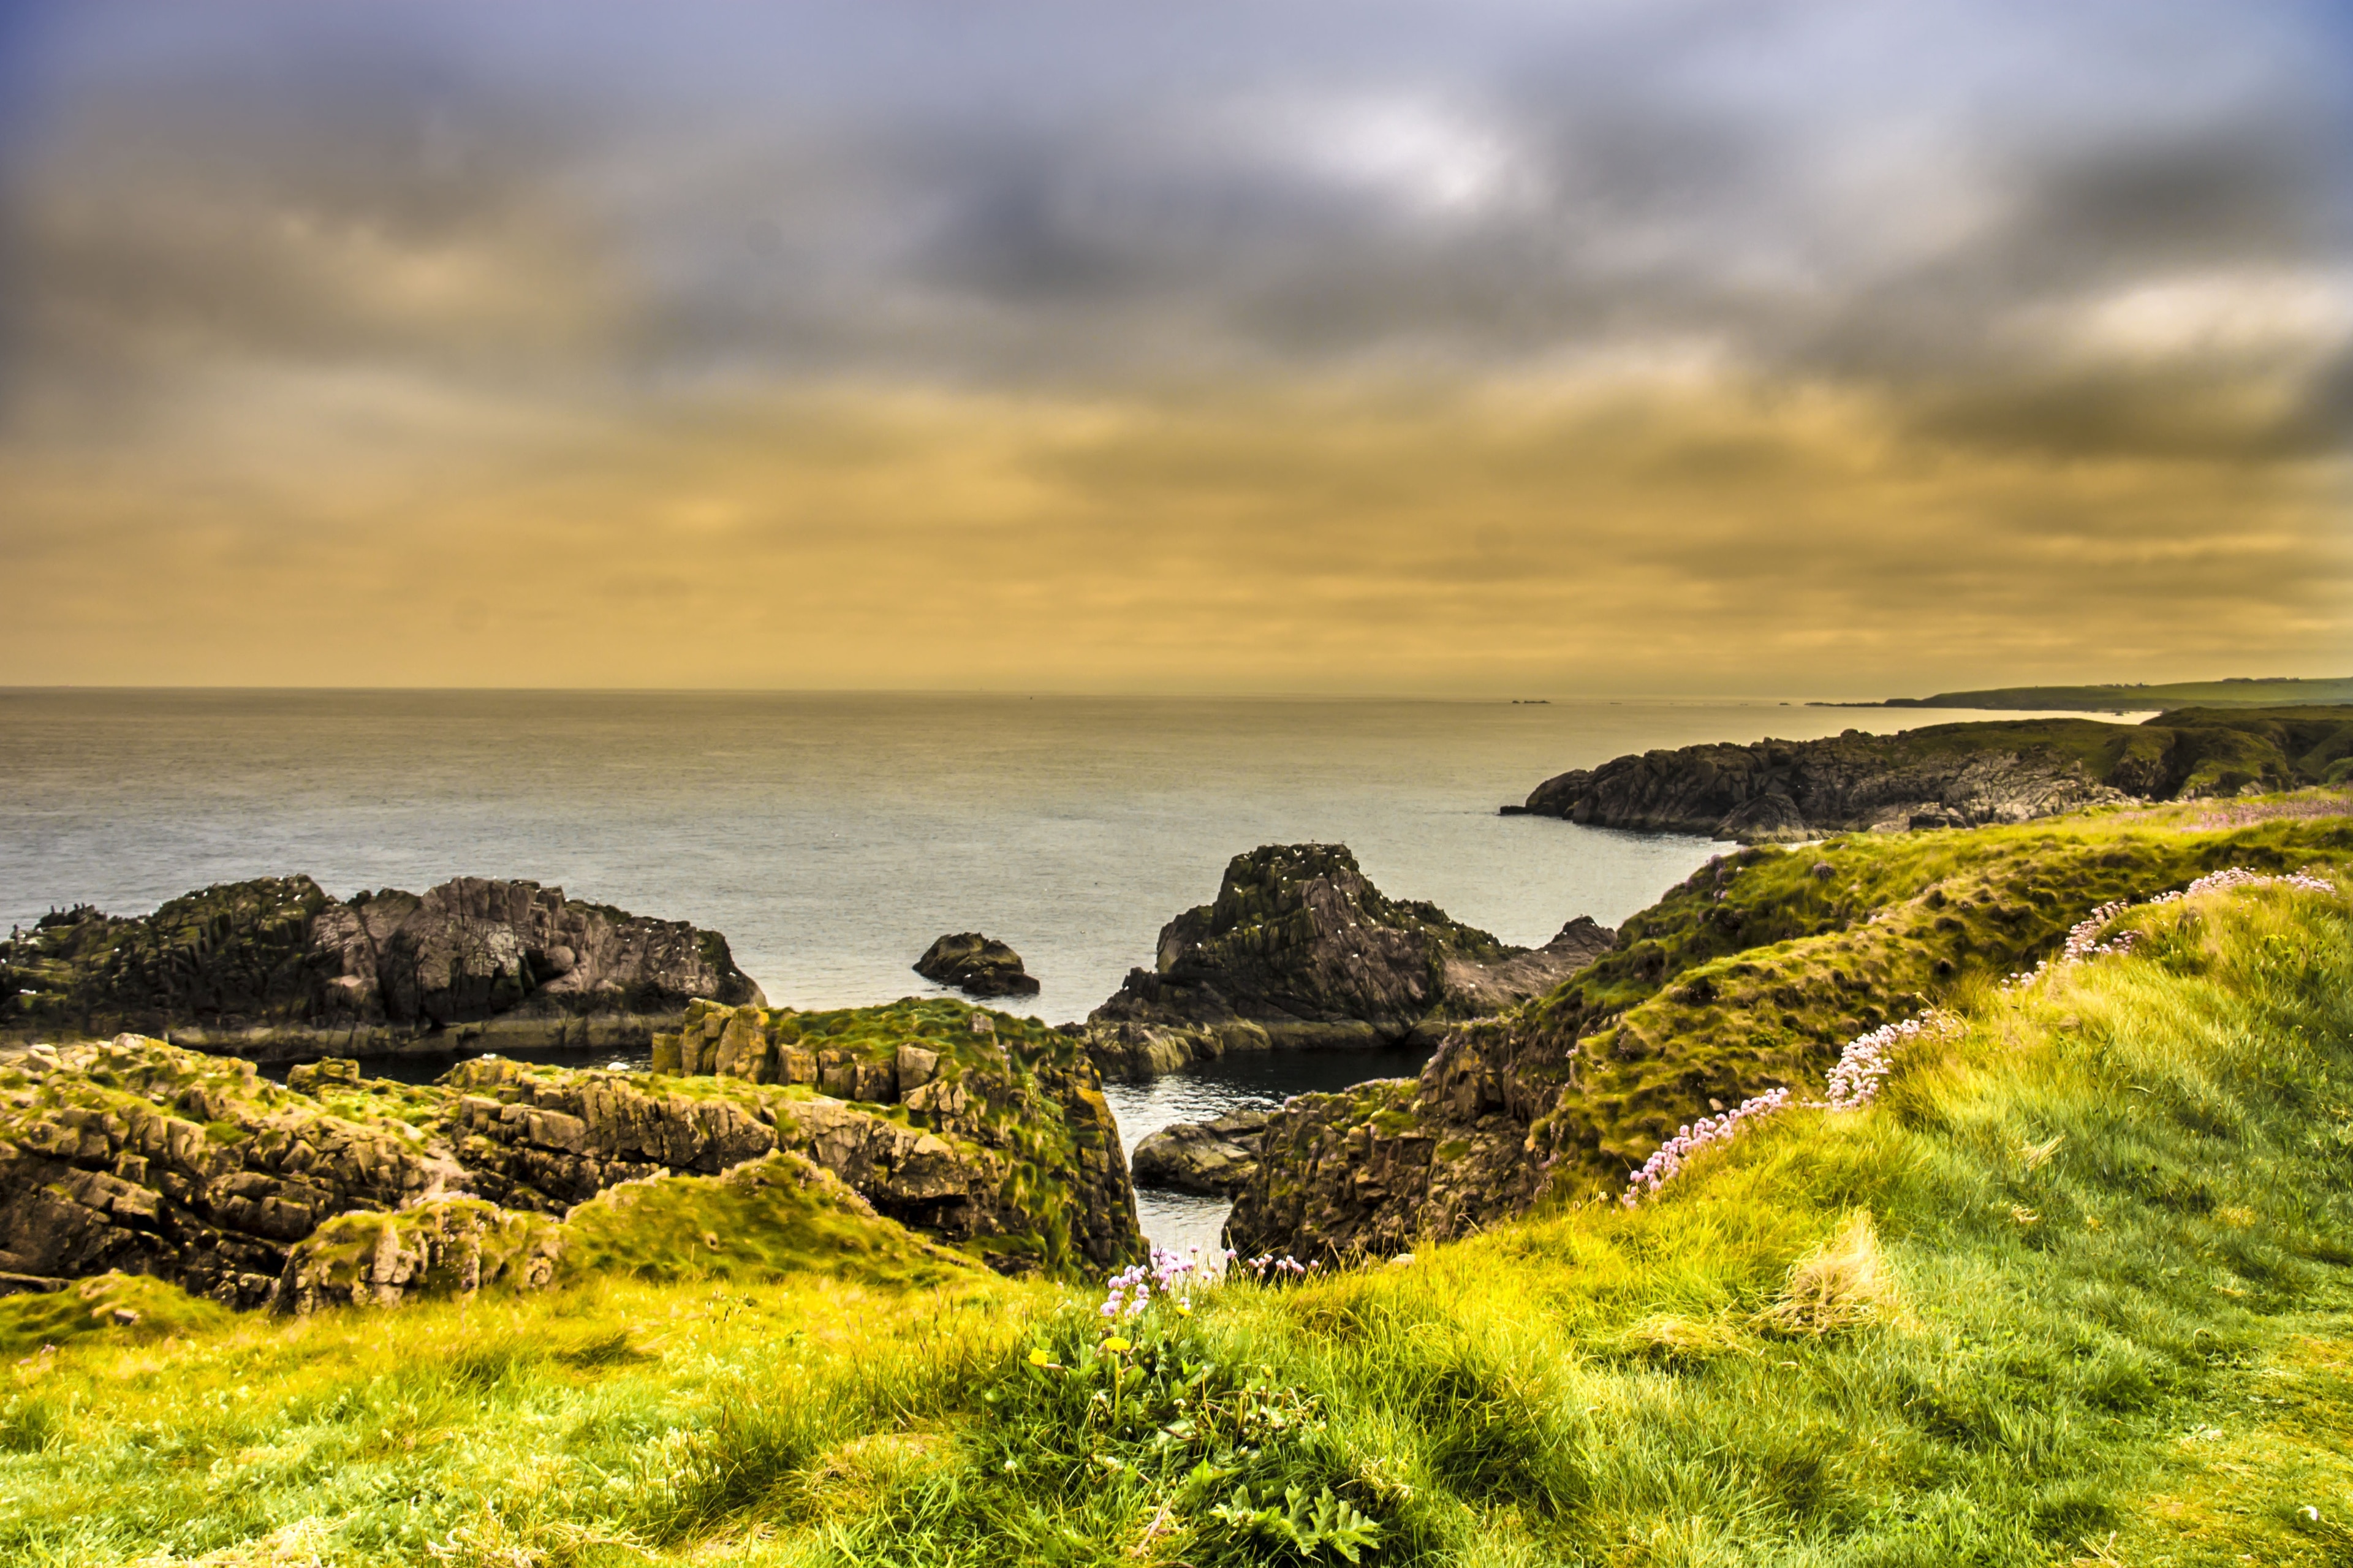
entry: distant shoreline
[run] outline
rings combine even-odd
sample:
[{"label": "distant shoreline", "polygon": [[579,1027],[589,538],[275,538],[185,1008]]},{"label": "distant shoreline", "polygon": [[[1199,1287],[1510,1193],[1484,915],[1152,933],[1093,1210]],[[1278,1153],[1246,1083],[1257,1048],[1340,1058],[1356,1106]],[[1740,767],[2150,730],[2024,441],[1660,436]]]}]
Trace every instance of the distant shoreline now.
[{"label": "distant shoreline", "polygon": [[2068,710],[2095,712],[2167,711],[2183,708],[2256,708],[2353,704],[2353,677],[2337,678],[2237,678],[2195,682],[2025,687],[1942,693],[1925,698],[1898,698],[1872,701],[1811,701],[1810,707],[1873,709],[1947,709]]}]

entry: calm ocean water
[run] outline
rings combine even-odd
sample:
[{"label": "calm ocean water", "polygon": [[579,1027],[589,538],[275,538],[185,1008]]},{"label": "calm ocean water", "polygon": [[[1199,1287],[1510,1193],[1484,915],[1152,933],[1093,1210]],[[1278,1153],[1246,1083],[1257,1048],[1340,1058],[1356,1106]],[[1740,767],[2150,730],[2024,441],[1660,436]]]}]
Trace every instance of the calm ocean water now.
[{"label": "calm ocean water", "polygon": [[[1494,813],[1553,773],[1633,751],[1719,740],[1798,739],[1984,715],[1819,709],[1769,702],[1286,700],[844,694],[0,690],[0,923],[27,923],[49,907],[86,902],[128,914],[207,882],[303,871],[338,896],[387,885],[419,889],[458,874],[533,879],[595,900],[718,929],[775,1005],[849,1006],[936,991],[908,967],[942,931],[978,929],[1012,942],[1044,985],[1034,1011],[1053,1023],[1082,1017],[1153,954],[1161,924],[1214,894],[1227,859],[1262,842],[1345,841],[1389,895],[1428,900],[1511,942],[1539,944],[1577,913],[1616,925],[1722,847],[1696,838],[1644,837]],[[1235,1103],[1415,1067],[1400,1060],[1271,1063],[1118,1093],[1125,1138]],[[1160,1237],[1195,1239],[1222,1205],[1177,1204],[1146,1224]]]}]

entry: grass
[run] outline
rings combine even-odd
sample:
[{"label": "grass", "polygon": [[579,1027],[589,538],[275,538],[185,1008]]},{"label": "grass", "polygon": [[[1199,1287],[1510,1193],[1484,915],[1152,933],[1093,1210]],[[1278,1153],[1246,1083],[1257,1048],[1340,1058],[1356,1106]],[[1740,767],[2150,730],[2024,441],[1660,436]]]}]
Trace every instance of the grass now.
[{"label": "grass", "polygon": [[[1705,1156],[1652,1203],[1559,1209],[1416,1258],[1280,1289],[1240,1281],[1154,1307],[1109,1348],[1092,1293],[959,1272],[916,1289],[808,1275],[786,1258],[589,1275],[554,1292],[283,1318],[168,1317],[151,1291],[140,1323],[79,1325],[50,1352],[18,1348],[0,1405],[0,1559],[13,1563],[1329,1563],[1493,1564],[2337,1563],[2353,1552],[2353,927],[2344,900],[2266,889],[2136,913],[2145,944],[2018,990],[1968,989],[1966,1034],[1900,1067],[1867,1112],[1788,1111]],[[57,1298],[0,1300],[0,1330],[16,1348],[59,1327]]]},{"label": "grass", "polygon": [[[2353,861],[2353,816],[2279,815],[2214,832],[2188,831],[2139,812],[2104,810],[2051,822],[1957,833],[1852,835],[1791,850],[1755,847],[1711,862],[1621,929],[1620,947],[1541,1001],[1466,1031],[1471,1047],[1486,1058],[1509,1061],[1525,1086],[1555,1089],[1535,1129],[1538,1144],[1560,1161],[1553,1180],[1574,1195],[1593,1195],[1615,1184],[1711,1099],[1729,1107],[1776,1084],[1818,1082],[1847,1039],[2031,965],[2057,948],[2068,927],[2094,905],[2175,887],[2229,865],[2272,872]],[[2342,804],[2295,796],[2271,805]]]}]

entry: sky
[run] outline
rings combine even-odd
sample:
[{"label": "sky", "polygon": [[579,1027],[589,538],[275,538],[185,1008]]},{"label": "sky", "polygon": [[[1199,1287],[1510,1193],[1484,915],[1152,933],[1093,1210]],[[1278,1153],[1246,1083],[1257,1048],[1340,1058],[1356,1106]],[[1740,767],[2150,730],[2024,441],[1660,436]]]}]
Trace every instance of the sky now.
[{"label": "sky", "polygon": [[0,683],[1876,697],[2010,683],[2353,673],[2353,10],[2287,0],[857,0],[851,3],[0,3]]}]

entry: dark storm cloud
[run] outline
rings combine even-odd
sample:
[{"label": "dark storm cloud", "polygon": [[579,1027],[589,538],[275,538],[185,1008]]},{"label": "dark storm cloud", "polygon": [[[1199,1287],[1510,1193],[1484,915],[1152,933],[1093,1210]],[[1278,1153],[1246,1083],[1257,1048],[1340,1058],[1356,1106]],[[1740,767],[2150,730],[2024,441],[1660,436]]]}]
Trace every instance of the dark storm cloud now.
[{"label": "dark storm cloud", "polygon": [[[1871,22],[1886,52],[1863,66],[1834,49],[1852,6],[1291,7],[1261,16],[1208,10],[1194,28],[1069,6],[994,7],[986,24],[943,7],[797,8],[722,36],[710,10],[662,28],[617,10],[558,37],[563,14],[417,6],[223,9],[182,30],[179,56],[95,28],[62,65],[64,109],[22,214],[53,354],[183,333],[259,354],[466,349],[480,359],[512,346],[490,325],[418,283],[413,310],[386,309],[383,268],[609,276],[623,289],[611,352],[656,384],[717,373],[933,374],[986,382],[1359,363],[1398,350],[1478,367],[1651,339],[1707,337],[1767,367],[1904,378],[1989,357],[2004,321],[2142,275],[2245,262],[2310,264],[2329,259],[2313,221],[2340,174],[2313,152],[2336,85],[2293,8],[2095,7],[2057,19],[2032,8],[1915,7],[1909,25]],[[1987,223],[1892,264],[1874,246],[1935,205],[1989,206]],[[1891,133],[1916,140],[1920,171],[1841,173]],[[2242,81],[2233,93],[2169,91],[2205,47]],[[1983,37],[1997,11],[2013,40],[2008,55]],[[522,346],[554,330],[521,312]]]}]

